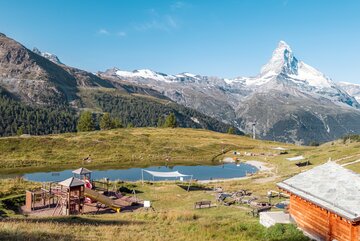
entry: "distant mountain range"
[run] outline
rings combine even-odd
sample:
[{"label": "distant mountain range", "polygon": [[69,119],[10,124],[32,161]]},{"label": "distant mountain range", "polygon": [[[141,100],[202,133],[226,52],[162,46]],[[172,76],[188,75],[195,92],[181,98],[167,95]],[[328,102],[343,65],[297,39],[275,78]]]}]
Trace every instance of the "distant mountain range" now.
[{"label": "distant mountain range", "polygon": [[129,82],[113,81],[73,67],[63,64],[56,55],[42,52],[35,48],[31,51],[19,43],[3,34],[0,35],[0,136],[13,135],[17,133],[46,134],[72,131],[76,131],[76,120],[80,111],[89,110],[98,116],[103,112],[108,112],[114,117],[120,118],[125,126],[129,125],[138,126],[158,126],[168,114],[175,113],[179,127],[202,128],[222,132],[226,132],[231,126],[197,111],[176,103],[156,90]]},{"label": "distant mountain range", "polygon": [[357,100],[360,95],[360,86],[354,84],[336,83],[324,74],[295,57],[292,50],[284,41],[280,41],[271,58],[256,77],[240,77],[232,79],[204,76],[188,73],[183,73],[175,75],[170,75],[146,69],[129,72],[114,68],[97,74],[100,78],[110,79],[114,82],[123,81],[149,87],[158,91],[178,103],[197,110],[207,115],[235,126],[245,132],[250,133],[255,123],[257,138],[305,144],[312,142],[323,142],[335,139],[350,133],[360,133],[360,106]]},{"label": "distant mountain range", "polygon": [[[136,126],[156,126],[159,120],[172,111],[176,114],[180,126],[186,127],[203,128],[224,132],[231,126],[237,127],[240,132],[251,133],[253,125],[255,127],[257,138],[303,144],[330,141],[351,133],[360,133],[360,85],[348,83],[337,83],[319,71],[295,57],[290,47],[284,41],[280,41],[270,60],[255,77],[239,77],[231,79],[193,74],[187,72],[171,75],[146,69],[135,70],[131,72],[114,68],[95,74],[65,65],[55,54],[43,52],[35,48],[31,51],[15,41],[1,34],[0,39],[0,93],[17,102],[35,108],[68,108],[76,114],[83,109],[89,109],[96,113],[107,112],[122,119],[125,125],[130,123]],[[26,125],[25,121],[19,120],[9,128],[9,121],[0,126],[0,134],[5,135],[13,134],[20,125]],[[52,132],[70,131],[60,127]]]}]

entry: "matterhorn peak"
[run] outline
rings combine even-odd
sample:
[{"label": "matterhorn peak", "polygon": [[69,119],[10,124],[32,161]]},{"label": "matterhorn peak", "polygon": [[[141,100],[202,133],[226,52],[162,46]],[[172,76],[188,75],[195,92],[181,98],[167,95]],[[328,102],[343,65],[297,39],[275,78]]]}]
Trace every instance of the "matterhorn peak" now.
[{"label": "matterhorn peak", "polygon": [[280,41],[277,47],[273,52],[272,56],[270,60],[261,70],[261,77],[268,77],[281,74],[282,72],[283,74],[296,75],[298,72],[298,61],[294,56],[292,51],[289,45],[284,41]]},{"label": "matterhorn peak", "polygon": [[280,40],[278,44],[277,50],[278,49],[283,50],[281,49],[286,49],[290,52],[292,52],[291,48],[290,47],[285,41],[281,40]]}]

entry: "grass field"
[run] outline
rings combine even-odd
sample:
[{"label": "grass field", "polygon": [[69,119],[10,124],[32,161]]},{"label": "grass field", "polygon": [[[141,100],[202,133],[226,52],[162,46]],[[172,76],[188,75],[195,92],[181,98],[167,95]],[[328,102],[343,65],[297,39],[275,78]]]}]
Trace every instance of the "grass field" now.
[{"label": "grass field", "polygon": [[[239,240],[243,241],[262,240],[308,240],[293,225],[280,225],[267,230],[259,224],[257,219],[247,213],[251,210],[245,206],[220,206],[207,209],[195,210],[193,206],[195,200],[215,200],[213,192],[200,190],[187,192],[182,188],[172,183],[161,183],[142,186],[139,182],[135,188],[140,191],[139,197],[148,200],[152,200],[155,211],[146,211],[140,210],[130,213],[95,215],[85,215],[73,217],[41,218],[26,218],[15,215],[0,221],[0,240],[129,240]],[[234,185],[243,186],[239,183],[233,182]]]},{"label": "grass field", "polygon": [[[276,182],[326,161],[330,158],[342,164],[360,159],[360,143],[336,141],[316,147],[306,147],[266,141],[253,140],[242,136],[223,134],[203,130],[183,129],[132,128],[88,133],[54,135],[38,137],[22,137],[0,138],[0,164],[2,173],[44,170],[53,170],[65,168],[76,168],[83,165],[89,168],[104,168],[115,167],[120,168],[164,165],[166,159],[170,157],[170,165],[182,164],[187,165],[216,164],[225,157],[233,157],[232,151],[251,152],[258,156],[240,157],[241,161],[252,160],[262,161],[272,168],[272,172],[260,173],[248,179],[220,183],[206,184],[206,187],[222,186],[226,191],[235,191],[241,189],[247,189],[262,198],[268,190],[276,190]],[[309,240],[292,225],[277,225],[267,230],[258,223],[258,219],[250,216],[248,206],[221,206],[200,210],[193,210],[194,202],[202,200],[216,201],[213,192],[204,190],[187,192],[173,183],[142,184],[136,183],[135,189],[141,191],[139,197],[146,200],[151,200],[155,208],[155,212],[139,210],[132,213],[97,215],[85,215],[74,217],[48,218],[37,218],[23,217],[10,209],[7,200],[22,194],[26,189],[40,185],[17,178],[0,180],[0,211],[2,218],[0,222],[0,240],[241,240],[276,240],[280,241],[291,240]],[[284,158],[303,155],[315,165],[299,168]],[[278,146],[289,148],[287,155],[271,156],[277,152],[271,149]],[[355,171],[360,172],[360,163],[346,166]],[[91,155],[92,163],[83,163],[81,159]]]}]

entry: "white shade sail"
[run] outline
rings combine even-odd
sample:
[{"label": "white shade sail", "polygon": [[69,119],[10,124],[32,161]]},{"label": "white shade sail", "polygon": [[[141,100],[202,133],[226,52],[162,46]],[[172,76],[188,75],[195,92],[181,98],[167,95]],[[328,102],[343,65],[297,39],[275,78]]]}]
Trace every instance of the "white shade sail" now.
[{"label": "white shade sail", "polygon": [[176,178],[174,177],[183,177],[190,176],[192,175],[187,175],[177,172],[179,171],[171,172],[159,172],[146,170],[142,170],[150,174],[155,177],[168,177],[168,178],[172,177]]},{"label": "white shade sail", "polygon": [[300,156],[298,156],[290,158],[285,158],[289,161],[297,161],[305,159],[302,155]]},{"label": "white shade sail", "polygon": [[283,151],[288,149],[281,147],[276,147],[271,149],[276,150],[278,150]]}]

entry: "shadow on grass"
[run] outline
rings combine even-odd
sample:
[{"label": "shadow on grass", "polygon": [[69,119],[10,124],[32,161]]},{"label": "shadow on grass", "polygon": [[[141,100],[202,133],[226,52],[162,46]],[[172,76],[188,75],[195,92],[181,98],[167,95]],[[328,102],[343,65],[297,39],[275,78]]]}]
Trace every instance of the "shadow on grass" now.
[{"label": "shadow on grass", "polygon": [[[69,217],[63,217],[41,218],[32,218],[23,219],[23,221],[30,223],[54,223],[71,224],[75,224],[96,225],[105,225],[103,226],[110,225],[137,225],[145,223],[140,221],[117,220],[109,220],[93,219],[84,217],[76,216],[71,216]],[[15,221],[19,219],[6,219],[10,221]]]},{"label": "shadow on grass", "polygon": [[8,217],[8,215],[5,211],[0,209],[0,218],[4,218]]},{"label": "shadow on grass", "polygon": [[72,236],[68,234],[61,233],[53,233],[41,232],[33,233],[22,230],[18,231],[16,231],[0,230],[0,240],[5,241],[15,240],[18,241],[49,241],[54,240],[58,241],[73,240],[77,240]]},{"label": "shadow on grass", "polygon": [[[189,189],[189,191],[210,191],[214,189],[205,186],[199,185],[191,185]],[[186,191],[188,190],[188,185],[182,184],[177,184],[178,186]]]}]

